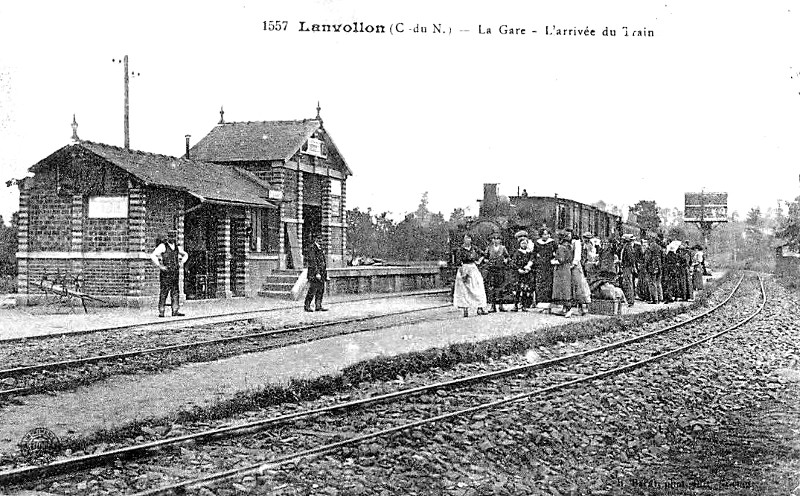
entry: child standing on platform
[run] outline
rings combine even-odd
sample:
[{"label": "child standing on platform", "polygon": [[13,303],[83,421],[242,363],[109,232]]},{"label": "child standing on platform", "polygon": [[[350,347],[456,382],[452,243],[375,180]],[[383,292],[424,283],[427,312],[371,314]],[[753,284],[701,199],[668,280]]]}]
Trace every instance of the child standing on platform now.
[{"label": "child standing on platform", "polygon": [[528,250],[528,245],[527,232],[518,237],[519,241],[519,247],[514,253],[512,260],[512,264],[517,274],[515,292],[515,302],[513,310],[514,312],[521,310],[524,312],[533,304],[533,265],[534,263],[533,252]]},{"label": "child standing on platform", "polygon": [[491,307],[489,312],[495,312],[499,309],[500,312],[505,312],[503,305],[503,289],[505,285],[505,275],[506,265],[509,260],[509,253],[505,246],[501,244],[501,236],[499,232],[493,232],[490,237],[491,243],[487,248],[484,256],[484,260],[487,265],[487,276],[486,280]]}]

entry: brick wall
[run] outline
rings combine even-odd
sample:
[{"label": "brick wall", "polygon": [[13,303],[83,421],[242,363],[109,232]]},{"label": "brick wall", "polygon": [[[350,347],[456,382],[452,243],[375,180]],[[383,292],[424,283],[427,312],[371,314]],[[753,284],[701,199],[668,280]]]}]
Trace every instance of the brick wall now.
[{"label": "brick wall", "polygon": [[87,259],[83,261],[83,290],[90,294],[100,296],[128,296],[129,263],[134,260],[120,259]]},{"label": "brick wall", "polygon": [[87,218],[84,220],[83,241],[83,251],[127,251],[129,246],[128,227],[128,218]]},{"label": "brick wall", "polygon": [[59,196],[53,191],[33,191],[29,193],[28,202],[28,251],[69,251],[71,246],[72,196]]},{"label": "brick wall", "polygon": [[167,190],[163,190],[152,188],[146,188],[146,208],[145,223],[146,227],[145,234],[145,251],[149,253],[157,246],[157,239],[162,239],[169,230],[176,229],[176,217],[183,208],[184,204],[183,196],[178,192]]}]

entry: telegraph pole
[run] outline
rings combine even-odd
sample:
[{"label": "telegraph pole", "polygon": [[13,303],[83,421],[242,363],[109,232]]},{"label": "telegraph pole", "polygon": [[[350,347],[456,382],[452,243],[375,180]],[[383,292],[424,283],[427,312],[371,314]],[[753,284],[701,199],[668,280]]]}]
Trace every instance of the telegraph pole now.
[{"label": "telegraph pole", "polygon": [[126,54],[124,57],[124,147],[126,150],[130,148],[129,131],[129,82],[128,61],[128,57]]},{"label": "telegraph pole", "polygon": [[129,81],[130,77],[140,76],[140,73],[131,72],[129,71],[128,56],[126,55],[121,59],[112,59],[112,62],[118,63],[122,63],[124,67],[124,149],[130,149],[129,123]]}]

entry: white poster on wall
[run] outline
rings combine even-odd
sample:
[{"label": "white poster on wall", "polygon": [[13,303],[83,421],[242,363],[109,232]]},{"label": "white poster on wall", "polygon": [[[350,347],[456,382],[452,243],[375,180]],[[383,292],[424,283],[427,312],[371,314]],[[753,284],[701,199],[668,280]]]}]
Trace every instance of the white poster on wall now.
[{"label": "white poster on wall", "polygon": [[127,218],[128,214],[128,196],[93,196],[89,197],[88,208],[88,218]]}]

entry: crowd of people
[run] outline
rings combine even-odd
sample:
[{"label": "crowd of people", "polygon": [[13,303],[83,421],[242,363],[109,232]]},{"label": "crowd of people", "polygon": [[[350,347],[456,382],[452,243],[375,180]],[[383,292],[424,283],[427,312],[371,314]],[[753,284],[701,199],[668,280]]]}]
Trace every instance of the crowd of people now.
[{"label": "crowd of people", "polygon": [[688,240],[666,240],[656,235],[639,240],[629,234],[603,241],[588,232],[578,235],[570,229],[559,230],[554,239],[547,227],[542,227],[534,239],[524,230],[515,233],[517,245],[511,252],[504,246],[500,232],[492,233],[488,247],[482,251],[473,245],[471,234],[466,234],[454,258],[458,269],[455,280],[453,304],[467,317],[471,309],[480,316],[496,311],[505,312],[505,290],[509,282],[513,287],[514,303],[511,311],[537,311],[569,316],[588,313],[588,306],[592,299],[619,300],[632,307],[637,299],[654,304],[692,300],[695,291],[703,288],[703,276],[706,272],[704,253],[700,245],[691,246]]}]

